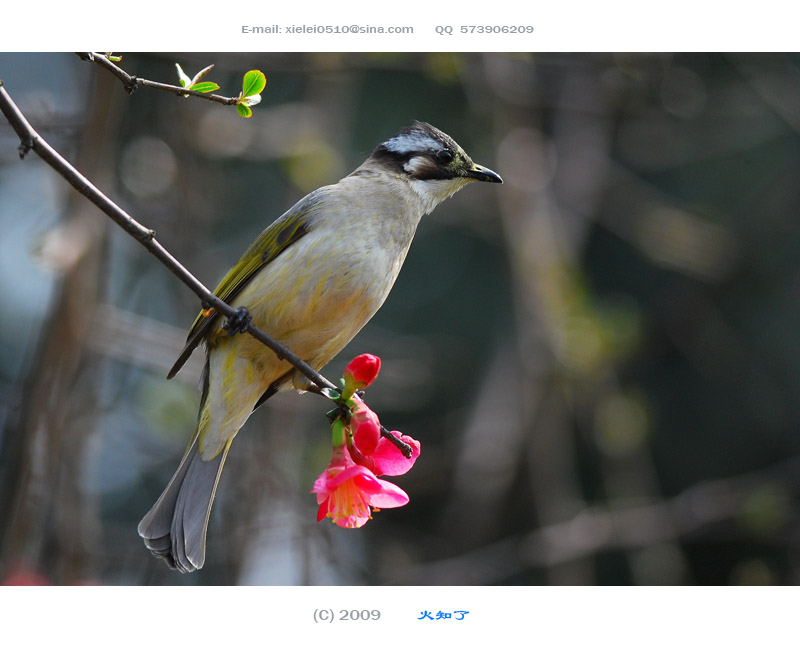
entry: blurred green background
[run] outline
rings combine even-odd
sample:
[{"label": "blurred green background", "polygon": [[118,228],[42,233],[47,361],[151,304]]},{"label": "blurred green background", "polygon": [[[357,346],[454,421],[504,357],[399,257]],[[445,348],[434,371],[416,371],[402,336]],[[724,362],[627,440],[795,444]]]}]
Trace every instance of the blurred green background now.
[{"label": "blurred green background", "polygon": [[211,287],[262,229],[306,193],[348,174],[382,141],[415,119],[429,121],[455,138],[475,160],[502,174],[504,186],[470,185],[423,220],[399,280],[382,310],[324,374],[335,380],[353,355],[368,351],[383,358],[382,375],[366,396],[385,424],[421,440],[423,453],[413,471],[395,481],[412,496],[408,507],[379,513],[365,528],[353,531],[318,522],[311,487],[331,452],[324,403],[317,396],[280,395],[254,414],[233,444],[211,520],[206,567],[184,577],[148,555],[135,528],[173,472],[195,422],[199,353],[174,381],[164,379],[199,306],[195,296],[33,154],[20,163],[14,132],[0,124],[0,582],[65,584],[475,585],[790,584],[799,583],[800,344],[800,57],[794,55],[652,54],[123,54],[122,68],[141,77],[176,84],[175,62],[191,75],[212,62],[221,95],[237,95],[245,71],[260,68],[269,81],[252,119],[241,119],[233,108],[145,89],[127,95],[112,75],[72,54],[0,54],[0,80],[37,130]]}]

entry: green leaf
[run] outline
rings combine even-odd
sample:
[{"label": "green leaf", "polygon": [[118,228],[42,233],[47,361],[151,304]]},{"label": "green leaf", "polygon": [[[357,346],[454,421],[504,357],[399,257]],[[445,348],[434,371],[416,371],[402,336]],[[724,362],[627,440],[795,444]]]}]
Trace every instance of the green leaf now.
[{"label": "green leaf", "polygon": [[194,84],[189,89],[197,92],[206,93],[218,90],[220,86],[214,82],[202,82]]},{"label": "green leaf", "polygon": [[266,86],[266,77],[260,70],[251,70],[244,75],[242,89],[242,97],[248,97],[254,95],[260,94]]},{"label": "green leaf", "polygon": [[252,111],[250,107],[244,104],[236,104],[236,108],[239,115],[245,118],[248,118],[252,116]]},{"label": "green leaf", "polygon": [[321,389],[321,393],[328,398],[332,400],[338,400],[342,395],[335,389],[325,387]]}]

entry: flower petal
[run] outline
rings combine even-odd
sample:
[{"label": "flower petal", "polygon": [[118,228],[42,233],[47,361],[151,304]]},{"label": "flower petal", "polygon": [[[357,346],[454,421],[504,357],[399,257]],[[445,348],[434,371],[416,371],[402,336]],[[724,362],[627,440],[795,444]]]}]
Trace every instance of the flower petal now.
[{"label": "flower petal", "polygon": [[407,504],[409,500],[407,493],[397,486],[387,481],[381,479],[377,479],[381,484],[381,491],[371,496],[369,500],[370,506],[377,508],[390,508],[399,507]]},{"label": "flower petal", "polygon": [[[366,455],[372,454],[380,440],[380,425],[372,420],[361,421],[355,422],[355,429],[353,435],[353,441],[360,452]],[[351,420],[351,427],[353,423]]]},{"label": "flower petal", "polygon": [[402,453],[395,445],[385,438],[381,438],[371,456],[374,461],[374,473],[377,475],[398,476],[407,473],[415,463],[420,454],[421,448],[419,441],[395,431],[393,433],[412,448],[412,453],[411,458],[406,458]]},{"label": "flower petal", "polygon": [[363,471],[352,475],[352,482],[363,492],[370,495],[379,493],[384,489],[382,484],[386,481],[382,481],[375,476],[370,470],[362,466],[356,466]]},{"label": "flower petal", "polygon": [[325,518],[328,514],[329,506],[329,500],[327,496],[322,495],[318,495],[318,503],[320,504],[318,509],[317,518],[318,522]]}]

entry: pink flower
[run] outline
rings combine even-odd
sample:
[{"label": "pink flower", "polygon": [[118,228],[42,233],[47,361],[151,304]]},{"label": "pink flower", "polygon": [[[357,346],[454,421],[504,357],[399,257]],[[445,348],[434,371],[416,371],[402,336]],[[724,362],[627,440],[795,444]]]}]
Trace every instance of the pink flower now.
[{"label": "pink flower", "polygon": [[345,382],[345,392],[348,396],[357,390],[362,389],[368,386],[375,380],[379,373],[381,364],[380,358],[374,355],[365,353],[357,356],[346,366],[343,375]]},{"label": "pink flower", "polygon": [[317,494],[318,522],[327,517],[339,526],[349,528],[361,527],[371,518],[373,510],[404,506],[410,499],[402,489],[387,481],[379,479],[378,475],[402,475],[412,467],[420,453],[420,442],[396,432],[391,432],[412,448],[411,458],[407,458],[391,441],[381,438],[382,427],[377,416],[363,401],[356,391],[369,385],[377,377],[380,367],[380,358],[370,354],[361,354],[345,368],[343,390],[336,398],[341,407],[350,411],[339,413],[332,423],[333,451],[329,465],[315,481],[312,493]]},{"label": "pink flower", "polygon": [[400,507],[408,503],[409,497],[402,489],[387,481],[377,478],[374,473],[362,465],[356,464],[351,458],[345,446],[335,447],[329,466],[316,480],[312,492],[317,494],[317,501],[319,505],[317,520],[321,520],[328,516],[338,527],[355,528],[363,526],[371,517],[371,509]]}]

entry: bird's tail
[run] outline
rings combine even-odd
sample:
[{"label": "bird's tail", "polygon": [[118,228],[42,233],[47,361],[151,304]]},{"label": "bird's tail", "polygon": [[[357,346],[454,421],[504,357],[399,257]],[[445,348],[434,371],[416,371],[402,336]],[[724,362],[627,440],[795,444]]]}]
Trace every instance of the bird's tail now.
[{"label": "bird's tail", "polygon": [[193,571],[202,567],[205,560],[206,534],[210,513],[218,483],[230,445],[230,439],[219,454],[209,461],[202,460],[198,447],[199,437],[196,433],[176,472],[159,499],[139,524],[138,531],[145,544],[154,556],[163,558],[170,566],[184,573]]}]

